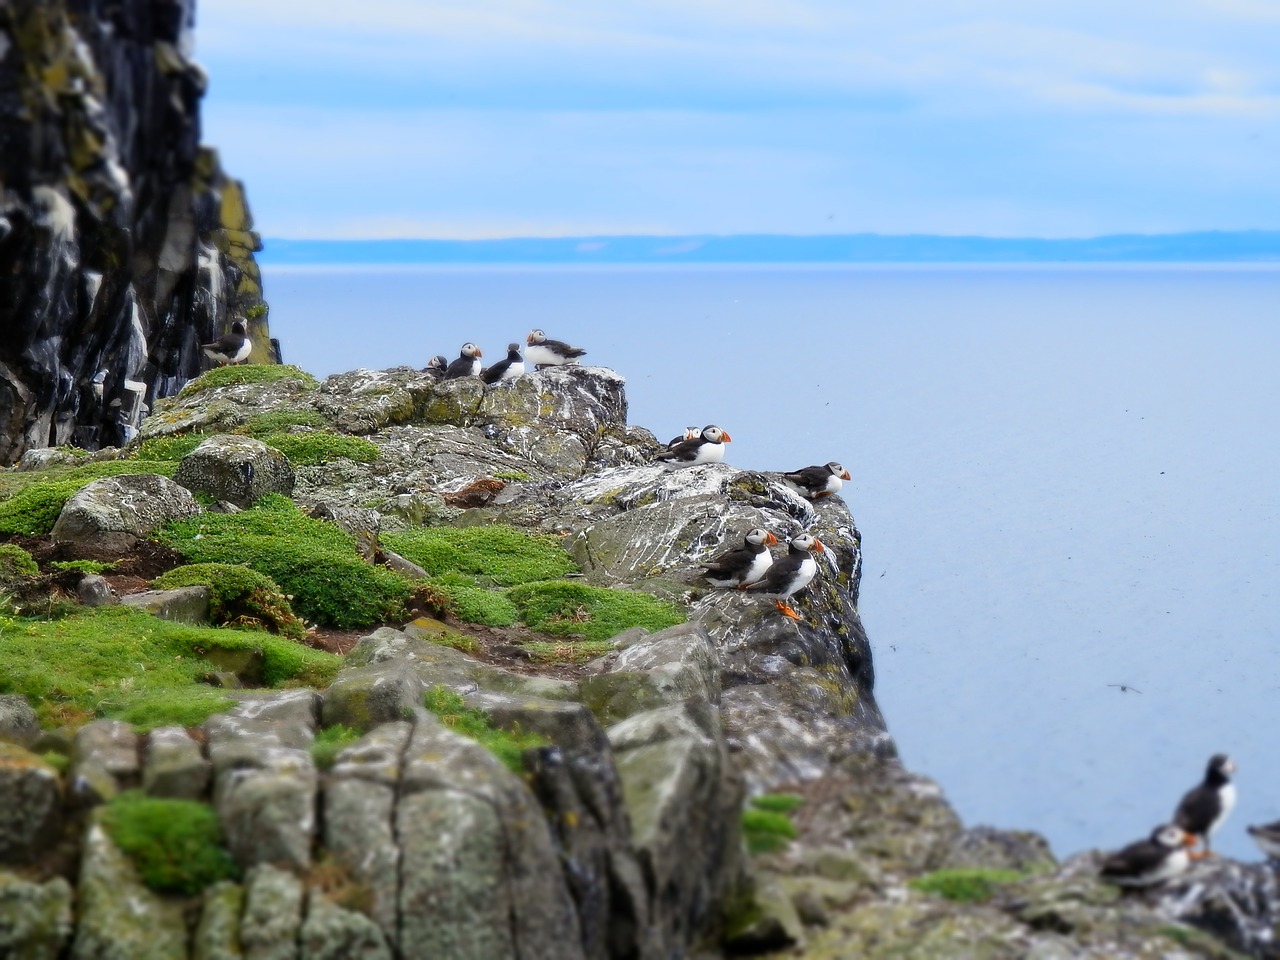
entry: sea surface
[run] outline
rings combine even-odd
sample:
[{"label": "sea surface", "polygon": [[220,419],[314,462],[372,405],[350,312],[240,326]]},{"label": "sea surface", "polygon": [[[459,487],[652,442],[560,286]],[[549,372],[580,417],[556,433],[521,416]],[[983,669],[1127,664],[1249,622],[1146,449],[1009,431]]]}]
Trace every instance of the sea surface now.
[{"label": "sea surface", "polygon": [[875,650],[876,694],[907,767],[936,778],[967,823],[1040,830],[1059,854],[1129,843],[1166,819],[1216,750],[1237,758],[1240,803],[1214,846],[1235,857],[1260,859],[1243,827],[1280,816],[1280,265],[1224,266],[450,268],[284,267],[265,263],[272,332],[282,340],[285,358],[320,376],[350,368],[416,364],[474,340],[492,361],[534,327],[588,348],[588,359],[626,376],[632,421],[667,439],[689,424],[717,423],[733,435],[726,460],[745,469],[786,470],[837,459],[854,474],[844,492],[863,536],[865,561],[860,610]]}]

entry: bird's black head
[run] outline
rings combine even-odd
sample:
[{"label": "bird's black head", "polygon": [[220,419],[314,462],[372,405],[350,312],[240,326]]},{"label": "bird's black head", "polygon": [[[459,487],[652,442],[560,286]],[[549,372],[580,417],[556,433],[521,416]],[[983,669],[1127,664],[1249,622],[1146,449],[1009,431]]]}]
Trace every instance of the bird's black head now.
[{"label": "bird's black head", "polygon": [[238,318],[233,321],[231,328],[232,334],[237,334],[242,336],[246,335],[246,329],[245,320]]}]

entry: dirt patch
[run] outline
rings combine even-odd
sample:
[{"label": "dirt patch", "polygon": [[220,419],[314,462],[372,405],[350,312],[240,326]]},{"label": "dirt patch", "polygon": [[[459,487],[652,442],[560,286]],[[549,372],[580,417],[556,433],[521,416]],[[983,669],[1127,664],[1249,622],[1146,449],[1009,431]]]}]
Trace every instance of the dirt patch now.
[{"label": "dirt patch", "polygon": [[45,573],[50,563],[58,561],[88,560],[113,565],[108,577],[109,582],[113,577],[128,577],[144,585],[131,590],[123,590],[113,582],[112,586],[121,592],[136,592],[157,576],[187,562],[176,550],[152,541],[140,540],[124,551],[90,543],[57,543],[47,536],[37,537],[13,536],[9,541],[29,552]]}]

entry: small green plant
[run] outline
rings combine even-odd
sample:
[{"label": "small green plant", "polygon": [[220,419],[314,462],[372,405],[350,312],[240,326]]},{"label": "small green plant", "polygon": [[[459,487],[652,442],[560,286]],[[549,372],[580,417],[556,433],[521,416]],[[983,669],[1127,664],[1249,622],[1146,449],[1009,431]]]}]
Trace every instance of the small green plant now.
[{"label": "small green plant", "polygon": [[39,572],[38,566],[29,553],[15,544],[0,544],[0,583],[8,583],[26,577],[38,576]]},{"label": "small green plant", "polygon": [[949,869],[939,870],[908,881],[909,886],[918,891],[936,895],[949,900],[961,902],[987,902],[994,896],[999,886],[1021,880],[1025,874],[1015,870],[973,868],[969,869]]},{"label": "small green plant", "polygon": [[137,458],[159,461],[180,461],[190,453],[212,434],[193,432],[184,434],[156,437],[143,441],[137,451]]},{"label": "small green plant", "polygon": [[519,620],[519,612],[501,591],[484,589],[470,584],[465,577],[455,574],[447,574],[425,582],[428,586],[436,591],[444,601],[446,611],[458,619],[468,622],[497,627],[511,626]]},{"label": "small green plant", "polygon": [[9,489],[17,488],[9,498],[0,502],[0,534],[43,535],[51,530],[66,501],[82,488],[93,481],[104,477],[125,474],[152,473],[171,477],[177,465],[173,462],[130,460],[113,460],[67,468],[60,468],[27,475],[19,474],[5,478]]},{"label": "small green plant", "polygon": [[420,565],[434,576],[456,572],[477,579],[477,585],[509,586],[561,577],[578,569],[558,538],[549,535],[531,534],[502,523],[468,528],[435,527],[385,534],[382,539],[393,550]]},{"label": "small green plant", "polygon": [[338,724],[318,731],[311,747],[311,755],[317,767],[322,770],[332,769],[338,754],[345,748],[359,739],[361,735],[360,731],[344,725]]},{"label": "small green plant", "polygon": [[296,380],[306,387],[315,388],[318,384],[314,377],[294,365],[259,364],[219,366],[206,372],[199,377],[187,383],[179,393],[181,399],[209,389],[253,383],[267,383],[290,379]]},{"label": "small green plant", "polygon": [[614,647],[610,640],[587,640],[580,637],[567,637],[558,641],[536,640],[526,641],[521,644],[521,648],[529,653],[534,660],[544,663],[569,664],[586,662],[610,652]]},{"label": "small green plant", "polygon": [[162,540],[182,553],[191,563],[242,563],[272,578],[291,597],[294,610],[307,620],[343,628],[357,628],[394,619],[403,612],[403,604],[412,591],[406,581],[392,571],[369,564],[358,555],[354,538],[334,525],[305,516],[288,498],[275,494],[265,496],[254,508],[235,514],[207,514],[167,526],[161,533]]},{"label": "small green plant", "polygon": [[489,717],[483,711],[467,707],[461,696],[442,686],[435,686],[424,694],[424,704],[443,724],[458,733],[476,741],[492,753],[513,772],[518,774],[524,771],[523,753],[526,749],[547,744],[545,738],[516,729],[509,731],[495,727]]},{"label": "small green plant", "polygon": [[67,754],[54,750],[48,750],[38,755],[42,760],[50,766],[57,770],[60,774],[65,776],[71,765],[71,759]]},{"label": "small green plant", "polygon": [[515,470],[508,470],[506,471],[498,471],[491,474],[494,478],[506,481],[519,482],[526,482],[531,479],[530,475],[523,471]]},{"label": "small green plant", "polygon": [[158,577],[152,584],[158,589],[171,589],[199,585],[210,586],[210,612],[213,622],[244,626],[259,626],[271,632],[295,639],[302,639],[306,634],[305,624],[295,615],[285,595],[271,578],[244,565],[219,563],[200,563],[178,567]]},{"label": "small green plant", "polygon": [[244,319],[249,320],[257,319],[267,315],[269,308],[267,302],[259,301],[259,302],[247,308],[243,313]]},{"label": "small green plant", "polygon": [[376,444],[364,438],[324,431],[313,431],[300,433],[271,433],[259,437],[263,442],[281,451],[293,465],[318,465],[342,458],[370,464],[380,456],[381,450]]},{"label": "small green plant", "polygon": [[109,801],[103,816],[103,824],[117,846],[132,859],[144,883],[157,892],[192,895],[220,880],[239,878],[239,870],[223,843],[217,816],[212,807],[195,801],[152,798],[135,791],[127,791]]},{"label": "small green plant", "polygon": [[112,569],[114,564],[91,560],[83,559],[80,560],[54,561],[48,564],[51,569],[64,572],[77,572],[89,575],[101,574]]},{"label": "small green plant", "polygon": [[604,641],[633,626],[641,626],[654,631],[685,622],[685,615],[675,604],[638,591],[601,588],[574,581],[559,580],[524,584],[509,589],[507,596],[520,611],[521,619],[533,629],[552,634],[577,634],[594,641]]},{"label": "small green plant", "polygon": [[325,423],[323,416],[311,409],[282,408],[273,410],[264,411],[251,415],[237,431],[258,438],[275,433],[286,433],[294,426],[323,427]]},{"label": "small green plant", "polygon": [[789,814],[804,802],[803,798],[790,794],[763,794],[751,798],[741,818],[744,838],[749,851],[754,854],[777,852],[785,848],[798,834]]}]

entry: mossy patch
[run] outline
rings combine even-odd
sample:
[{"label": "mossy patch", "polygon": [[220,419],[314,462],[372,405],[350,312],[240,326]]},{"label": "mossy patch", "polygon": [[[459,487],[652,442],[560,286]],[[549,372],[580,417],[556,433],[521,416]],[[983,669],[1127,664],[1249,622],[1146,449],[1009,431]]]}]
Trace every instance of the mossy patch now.
[{"label": "mossy patch", "polygon": [[447,574],[426,582],[428,587],[442,600],[445,612],[463,621],[496,627],[508,627],[519,621],[519,610],[501,591],[477,587],[464,576],[456,574]]},{"label": "mossy patch", "polygon": [[384,534],[382,540],[393,550],[421,566],[434,576],[457,573],[477,578],[483,585],[508,586],[562,577],[579,569],[557,538],[549,535],[531,534],[503,524],[495,524],[464,528],[434,527]]},{"label": "mossy patch", "polygon": [[113,569],[115,564],[85,559],[77,560],[51,561],[48,565],[50,569],[61,572],[77,572],[88,575],[98,575]]},{"label": "mossy patch", "polygon": [[29,553],[17,545],[11,544],[0,544],[0,585],[26,577],[36,576],[40,573],[38,566]]},{"label": "mossy patch", "polygon": [[179,394],[179,398],[186,398],[203,391],[220,387],[259,383],[268,383],[291,379],[310,389],[318,388],[318,381],[311,375],[293,365],[259,364],[225,366],[212,369],[186,384]]},{"label": "mossy patch", "polygon": [[311,755],[317,767],[322,770],[328,770],[333,766],[339,753],[362,736],[360,731],[342,724],[337,724],[318,731],[311,746]]},{"label": "mossy patch", "polygon": [[190,453],[212,434],[202,432],[156,437],[143,441],[137,451],[137,458],[158,461],[180,461]]},{"label": "mossy patch", "polygon": [[340,658],[267,633],[193,626],[162,620],[128,607],[116,606],[79,611],[57,622],[9,618],[0,620],[0,692],[26,695],[44,727],[83,722],[97,715],[123,719],[145,728],[168,724],[193,725],[228,705],[225,696],[198,681],[210,670],[209,654],[219,651],[257,650],[262,654],[262,680],[268,687],[294,683],[326,687],[341,665]]},{"label": "mossy patch", "polygon": [[524,584],[510,589],[506,595],[520,611],[521,619],[531,628],[550,634],[576,634],[593,641],[607,640],[624,630],[638,625],[654,632],[684,622],[686,618],[681,609],[671,602],[637,591],[596,587],[574,581],[559,580]]},{"label": "mossy patch", "polygon": [[279,450],[293,465],[318,465],[342,458],[364,463],[374,462],[381,454],[380,448],[372,442],[363,438],[325,431],[311,431],[298,433],[269,433],[258,437],[266,444]]},{"label": "mossy patch", "polygon": [[299,426],[319,428],[325,425],[325,418],[316,411],[311,409],[283,408],[274,410],[264,411],[251,415],[237,431],[251,436],[260,437],[270,434],[289,432],[291,428]]},{"label": "mossy patch", "polygon": [[446,726],[458,733],[478,742],[492,753],[513,772],[518,774],[524,771],[523,753],[526,749],[547,744],[547,740],[537,735],[519,730],[506,730],[496,727],[483,711],[467,707],[461,696],[443,687],[438,686],[426,691],[423,704]]},{"label": "mossy patch", "polygon": [[302,639],[306,634],[305,624],[295,615],[286,596],[270,577],[241,564],[201,563],[178,567],[158,577],[152,584],[158,589],[173,589],[197,585],[210,586],[210,613],[215,623],[257,627],[294,639]]},{"label": "mossy patch", "polygon": [[777,852],[783,849],[798,836],[798,832],[790,817],[790,812],[803,803],[803,798],[789,794],[764,794],[751,798],[742,814],[741,822],[745,842],[749,851],[754,854]]},{"label": "mossy patch", "polygon": [[43,535],[50,531],[67,500],[82,488],[95,480],[110,476],[149,473],[170,477],[176,469],[176,463],[164,461],[114,460],[67,468],[53,468],[47,471],[6,475],[0,487],[0,497],[8,496],[0,502],[0,534]]},{"label": "mossy patch", "polygon": [[148,797],[137,791],[126,791],[109,801],[103,817],[103,825],[115,843],[134,863],[143,882],[157,892],[189,895],[197,893],[219,880],[239,878],[239,869],[224,844],[216,813],[211,806],[192,801]]},{"label": "mossy patch", "polygon": [[242,563],[272,578],[290,596],[296,612],[308,620],[343,628],[357,628],[393,619],[403,614],[403,604],[412,591],[404,579],[391,571],[365,562],[358,554],[354,538],[336,526],[304,515],[288,498],[273,494],[263,498],[255,507],[236,514],[206,514],[165,527],[161,538],[194,563]]},{"label": "mossy patch", "polygon": [[939,870],[908,881],[908,885],[915,890],[959,902],[987,902],[994,896],[1000,886],[1023,879],[1025,874],[1015,870],[972,868],[968,869],[949,869]]}]

